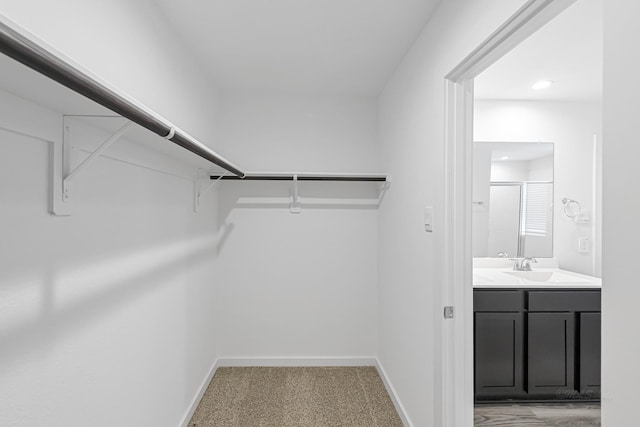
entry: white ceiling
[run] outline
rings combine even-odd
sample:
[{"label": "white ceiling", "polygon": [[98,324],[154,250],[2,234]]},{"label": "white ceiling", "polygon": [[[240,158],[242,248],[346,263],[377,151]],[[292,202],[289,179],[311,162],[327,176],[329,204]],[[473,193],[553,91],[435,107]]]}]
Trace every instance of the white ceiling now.
[{"label": "white ceiling", "polygon": [[[569,101],[598,100],[602,97],[603,38],[603,21],[602,14],[603,0],[579,0],[475,79],[475,99],[536,100],[550,100]],[[555,81],[553,85],[546,90],[534,91],[531,87],[535,82],[543,79]]]},{"label": "white ceiling", "polygon": [[154,0],[177,34],[212,74],[216,85],[220,90],[230,92],[272,92],[302,94],[338,94],[377,95],[381,90],[428,20],[439,0],[162,0]]}]

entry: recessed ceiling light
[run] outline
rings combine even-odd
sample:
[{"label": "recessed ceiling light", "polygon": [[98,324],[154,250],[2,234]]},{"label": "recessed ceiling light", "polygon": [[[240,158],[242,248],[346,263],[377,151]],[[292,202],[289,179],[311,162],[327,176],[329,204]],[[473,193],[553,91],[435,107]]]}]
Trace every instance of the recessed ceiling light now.
[{"label": "recessed ceiling light", "polygon": [[509,160],[509,157],[507,156],[503,156],[499,159],[502,160]]},{"label": "recessed ceiling light", "polygon": [[541,90],[549,87],[552,85],[553,81],[549,80],[542,80],[537,82],[532,86],[533,91],[534,90]]}]

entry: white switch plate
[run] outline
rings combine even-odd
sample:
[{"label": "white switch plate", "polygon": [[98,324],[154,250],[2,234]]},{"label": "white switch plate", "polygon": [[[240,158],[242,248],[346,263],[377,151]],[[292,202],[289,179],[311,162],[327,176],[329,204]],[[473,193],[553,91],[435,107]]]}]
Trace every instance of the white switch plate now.
[{"label": "white switch plate", "polygon": [[589,253],[590,247],[590,242],[588,237],[581,237],[579,238],[578,247],[578,252],[581,253]]},{"label": "white switch plate", "polygon": [[427,206],[424,211],[424,219],[425,231],[428,232],[433,232],[433,207]]}]

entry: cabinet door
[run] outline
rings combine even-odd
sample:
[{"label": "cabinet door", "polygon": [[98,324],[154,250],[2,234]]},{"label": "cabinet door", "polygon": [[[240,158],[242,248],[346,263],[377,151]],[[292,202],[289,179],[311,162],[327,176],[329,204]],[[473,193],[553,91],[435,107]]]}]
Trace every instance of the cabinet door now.
[{"label": "cabinet door", "polygon": [[598,398],[600,393],[601,361],[601,313],[580,313],[579,332],[579,389],[581,393],[589,394],[589,397]]},{"label": "cabinet door", "polygon": [[489,313],[477,312],[475,317],[475,391],[477,399],[493,397],[498,398],[521,397],[524,393],[523,379],[524,373],[524,336],[523,313]]},{"label": "cabinet door", "polygon": [[570,398],[575,395],[575,361],[574,357],[575,341],[575,313],[528,313],[528,394],[541,397],[560,398]]}]

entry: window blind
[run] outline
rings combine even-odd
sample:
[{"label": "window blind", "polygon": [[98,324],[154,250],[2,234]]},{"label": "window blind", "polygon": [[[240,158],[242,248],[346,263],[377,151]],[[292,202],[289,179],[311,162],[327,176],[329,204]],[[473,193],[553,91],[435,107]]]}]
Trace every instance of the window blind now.
[{"label": "window blind", "polygon": [[523,217],[521,235],[546,237],[548,233],[549,212],[551,199],[551,185],[539,183],[524,183],[523,188],[522,207]]}]

